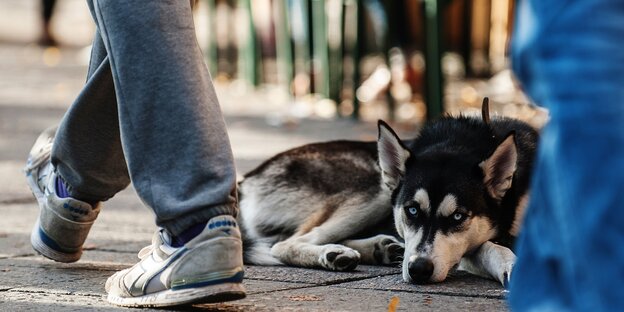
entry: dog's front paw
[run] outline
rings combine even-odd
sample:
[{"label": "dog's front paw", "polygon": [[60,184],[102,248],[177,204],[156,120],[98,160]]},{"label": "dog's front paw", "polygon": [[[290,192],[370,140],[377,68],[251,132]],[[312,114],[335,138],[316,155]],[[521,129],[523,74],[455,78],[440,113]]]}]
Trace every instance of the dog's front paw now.
[{"label": "dog's front paw", "polygon": [[461,261],[458,268],[459,270],[463,270],[485,278],[491,278],[498,281],[506,288],[508,288],[511,277],[513,267],[516,260],[516,256],[509,248],[490,242],[486,242],[474,253],[465,256]]},{"label": "dog's front paw", "polygon": [[497,246],[497,257],[493,258],[496,269],[493,271],[495,272],[493,275],[502,285],[505,289],[508,289],[511,276],[514,265],[516,260],[516,256],[512,251],[505,247]]},{"label": "dog's front paw", "polygon": [[508,263],[503,265],[502,272],[498,278],[501,283],[505,289],[509,289],[509,285],[511,277],[512,269],[513,269],[514,261],[512,261]]},{"label": "dog's front paw", "polygon": [[325,245],[320,257],[319,261],[323,267],[330,270],[341,271],[350,271],[355,269],[359,263],[361,258],[359,252],[350,248],[340,245],[331,244],[329,245]]},{"label": "dog's front paw", "polygon": [[402,262],[404,251],[404,244],[397,240],[395,237],[387,235],[379,235],[376,237],[377,241],[375,244],[374,257],[377,264],[399,264]]}]

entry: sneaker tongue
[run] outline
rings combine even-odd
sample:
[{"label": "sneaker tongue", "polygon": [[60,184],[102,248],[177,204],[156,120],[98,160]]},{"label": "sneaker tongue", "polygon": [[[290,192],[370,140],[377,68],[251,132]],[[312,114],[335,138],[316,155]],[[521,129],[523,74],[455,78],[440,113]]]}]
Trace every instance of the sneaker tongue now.
[{"label": "sneaker tongue", "polygon": [[156,231],[152,237],[152,240],[151,245],[144,248],[146,251],[141,250],[140,254],[139,252],[139,257],[141,257],[141,253],[143,253],[143,257],[144,256],[151,253],[152,254],[159,254],[160,252],[160,246],[167,243],[168,239],[168,235],[164,229],[158,229],[160,230]]},{"label": "sneaker tongue", "polygon": [[162,229],[156,233],[153,238],[153,243],[157,243],[159,245],[163,244],[170,245],[171,245],[172,239],[171,235],[166,231],[166,230]]},{"label": "sneaker tongue", "polygon": [[155,252],[155,256],[163,260],[167,258],[179,248],[172,247],[171,244],[172,239],[170,234],[164,229],[160,229],[154,236],[152,242],[153,247]]}]

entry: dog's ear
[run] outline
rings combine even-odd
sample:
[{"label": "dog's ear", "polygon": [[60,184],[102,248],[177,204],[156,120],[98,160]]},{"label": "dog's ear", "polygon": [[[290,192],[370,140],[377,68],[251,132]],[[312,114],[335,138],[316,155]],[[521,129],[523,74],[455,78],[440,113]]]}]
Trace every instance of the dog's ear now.
[{"label": "dog's ear", "polygon": [[511,132],[507,137],[495,150],[492,155],[482,162],[479,165],[483,171],[484,177],[484,183],[490,196],[497,200],[501,200],[507,191],[511,188],[513,176],[517,167],[517,150],[515,142],[515,133]]},{"label": "dog's ear", "polygon": [[410,153],[405,147],[396,134],[384,121],[379,120],[378,125],[379,134],[377,143],[379,163],[382,174],[382,179],[385,185],[391,190],[395,189],[398,185],[400,180],[405,174],[405,164],[410,155]]}]

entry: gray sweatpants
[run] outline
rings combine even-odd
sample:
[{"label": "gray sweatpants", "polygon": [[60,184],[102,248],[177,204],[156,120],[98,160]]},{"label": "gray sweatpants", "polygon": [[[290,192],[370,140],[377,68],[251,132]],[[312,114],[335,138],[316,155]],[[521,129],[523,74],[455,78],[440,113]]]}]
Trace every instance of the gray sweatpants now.
[{"label": "gray sweatpants", "polygon": [[189,0],[87,0],[97,28],[85,87],[65,115],[59,127],[52,152],[52,162],[68,185],[70,196],[90,200],[106,200],[128,186],[131,180],[142,201],[155,212],[157,225],[163,227],[175,235],[195,224],[220,214],[236,214],[236,176],[229,140],[214,88],[196,40]]}]

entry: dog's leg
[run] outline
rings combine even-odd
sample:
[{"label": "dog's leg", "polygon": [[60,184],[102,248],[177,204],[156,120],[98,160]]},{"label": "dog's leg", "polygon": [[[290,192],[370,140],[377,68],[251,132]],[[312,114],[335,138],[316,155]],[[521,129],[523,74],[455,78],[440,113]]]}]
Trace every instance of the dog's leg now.
[{"label": "dog's leg", "polygon": [[360,261],[361,257],[359,252],[343,245],[338,244],[345,240],[391,216],[391,210],[387,203],[391,200],[386,192],[382,192],[373,198],[351,194],[341,197],[343,194],[334,198],[324,199],[324,204],[298,226],[297,232],[286,240],[276,243],[271,249],[271,254],[283,263],[296,266],[309,267],[319,267],[331,270],[353,270]]},{"label": "dog's leg", "polygon": [[276,243],[271,249],[271,254],[284,263],[291,265],[305,267],[319,267],[331,270],[340,271],[346,271],[355,269],[360,260],[360,253],[355,250],[339,244],[319,244],[317,243],[325,241],[323,233],[318,227],[303,235],[295,236],[283,241]]},{"label": "dog's leg", "polygon": [[361,200],[347,205],[343,203],[340,209],[328,218],[321,209],[316,215],[309,218],[306,223],[301,225],[297,233],[286,240],[276,243],[271,249],[271,254],[284,263],[297,266],[308,267],[319,267],[331,270],[337,270],[341,271],[354,269],[360,261],[361,257],[359,252],[347,246],[336,244],[352,237],[363,229],[386,217],[389,212],[383,205],[388,199],[385,195],[366,205],[361,205]]},{"label": "dog's leg", "polygon": [[516,258],[514,253],[508,248],[488,241],[478,248],[475,252],[463,257],[458,268],[476,275],[497,280],[507,289],[511,276],[512,269]]},{"label": "dog's leg", "polygon": [[361,256],[361,260],[362,264],[379,265],[401,264],[404,251],[404,244],[399,241],[394,237],[389,235],[380,234],[376,236],[364,239],[350,240],[343,241],[342,244],[359,252]]}]

